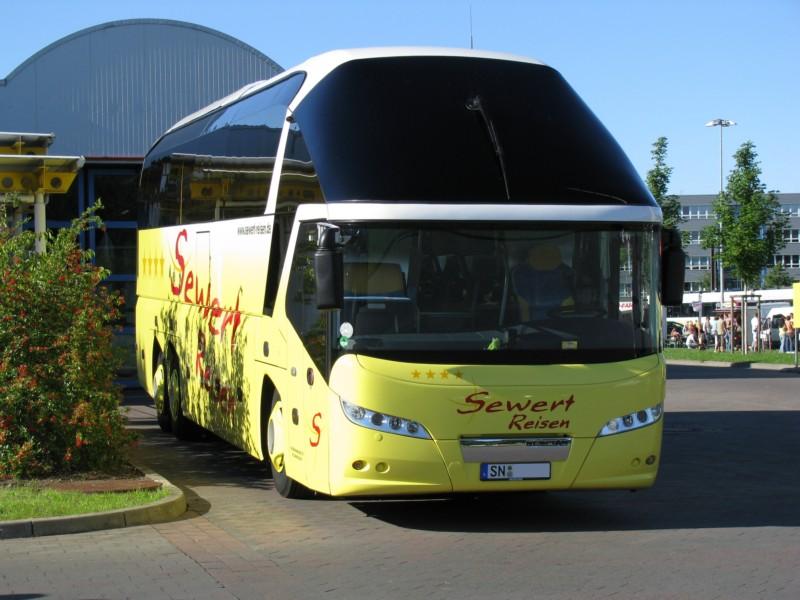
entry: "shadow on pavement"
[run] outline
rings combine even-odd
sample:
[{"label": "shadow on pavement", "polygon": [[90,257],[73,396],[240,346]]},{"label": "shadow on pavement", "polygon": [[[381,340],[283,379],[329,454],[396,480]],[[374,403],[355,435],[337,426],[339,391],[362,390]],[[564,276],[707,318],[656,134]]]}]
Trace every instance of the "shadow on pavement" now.
[{"label": "shadow on pavement", "polygon": [[[350,500],[345,502],[370,517],[399,527],[432,531],[495,532],[557,532],[766,527],[800,527],[800,486],[796,463],[800,450],[800,411],[694,412],[667,412],[659,478],[653,489],[638,491],[592,491],[467,495],[436,499]],[[150,424],[141,428],[142,440],[137,451],[141,460],[183,488],[190,506],[186,519],[209,511],[209,503],[191,490],[198,486],[220,486],[260,489],[279,502],[294,502],[299,507],[305,504],[279,499],[269,473],[262,463],[210,434],[203,441],[181,442]],[[131,407],[128,418],[134,428],[147,421],[152,412],[144,395],[126,393],[126,405]],[[699,368],[704,371],[732,371],[728,369]],[[137,406],[149,409],[136,411]]]},{"label": "shadow on pavement", "polygon": [[[744,366],[725,367],[703,366],[699,364],[697,366],[681,365],[667,365],[667,379],[759,379],[798,378],[797,372],[766,369],[755,369]],[[789,364],[783,368],[792,368]]]},{"label": "shadow on pavement", "polygon": [[126,390],[123,404],[128,410],[126,416],[128,423],[140,436],[139,445],[133,450],[133,458],[142,462],[180,487],[186,495],[190,512],[195,509],[200,515],[208,511],[208,503],[190,489],[199,486],[228,486],[272,490],[273,484],[269,470],[264,464],[209,432],[204,432],[198,440],[188,442],[178,440],[170,434],[162,432],[157,425],[152,408],[152,400],[140,390]]},{"label": "shadow on pavement", "polygon": [[552,532],[764,527],[796,527],[800,525],[800,486],[797,475],[796,457],[800,454],[800,412],[715,412],[667,413],[660,476],[654,488],[636,492],[620,491],[560,492],[480,495],[433,501],[355,501],[350,504],[369,516],[401,527],[437,531],[493,532],[547,531]]}]

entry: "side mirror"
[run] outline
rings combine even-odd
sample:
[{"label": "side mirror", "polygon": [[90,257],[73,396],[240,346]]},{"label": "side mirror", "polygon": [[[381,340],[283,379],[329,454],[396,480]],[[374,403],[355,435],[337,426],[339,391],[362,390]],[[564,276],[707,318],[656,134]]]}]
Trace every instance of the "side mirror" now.
[{"label": "side mirror", "polygon": [[321,236],[314,257],[314,265],[316,276],[316,300],[317,308],[322,310],[329,309],[340,309],[343,305],[343,259],[341,251],[337,249],[335,241],[336,229],[327,227]]},{"label": "side mirror", "polygon": [[685,255],[682,248],[682,241],[680,233],[677,229],[666,229],[662,229],[662,251],[661,296],[662,304],[669,306],[682,304],[685,270]]}]

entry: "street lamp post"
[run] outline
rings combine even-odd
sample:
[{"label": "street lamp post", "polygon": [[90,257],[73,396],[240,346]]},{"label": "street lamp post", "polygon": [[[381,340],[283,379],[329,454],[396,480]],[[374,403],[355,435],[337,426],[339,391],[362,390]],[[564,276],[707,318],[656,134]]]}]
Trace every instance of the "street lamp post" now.
[{"label": "street lamp post", "polygon": [[[738,124],[734,121],[720,118],[709,121],[704,125],[707,127],[714,127],[718,126],[720,129],[720,198],[724,192],[723,177],[723,129]],[[722,260],[722,243],[720,238],[719,261],[719,275],[720,297],[720,304],[724,306],[724,268]],[[718,224],[721,233],[722,227],[721,220]]]}]

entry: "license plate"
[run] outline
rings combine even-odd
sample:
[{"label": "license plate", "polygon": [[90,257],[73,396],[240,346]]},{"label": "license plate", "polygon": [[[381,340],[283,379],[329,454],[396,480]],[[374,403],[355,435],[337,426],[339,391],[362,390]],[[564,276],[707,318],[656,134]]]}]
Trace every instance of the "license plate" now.
[{"label": "license plate", "polygon": [[549,462],[541,463],[482,463],[480,469],[480,480],[485,481],[508,480],[520,480],[549,479],[551,476],[551,466]]}]

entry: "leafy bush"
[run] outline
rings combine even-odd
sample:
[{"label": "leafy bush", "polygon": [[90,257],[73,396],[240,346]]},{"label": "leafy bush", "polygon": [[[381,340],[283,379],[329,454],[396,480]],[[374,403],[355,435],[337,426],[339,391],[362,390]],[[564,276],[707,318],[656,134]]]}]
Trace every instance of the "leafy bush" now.
[{"label": "leafy bush", "polygon": [[0,478],[45,476],[79,471],[114,470],[124,463],[132,435],[125,429],[119,409],[121,393],[113,381],[120,360],[112,343],[114,322],[119,318],[122,298],[100,283],[109,275],[107,270],[93,264],[91,251],[80,249],[78,235],[101,224],[95,213],[99,203],[66,228],[47,234],[47,253],[34,253],[35,234],[9,222],[4,206],[0,206],[0,377]]}]

